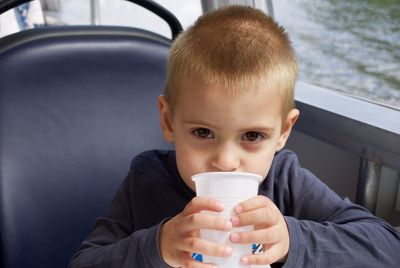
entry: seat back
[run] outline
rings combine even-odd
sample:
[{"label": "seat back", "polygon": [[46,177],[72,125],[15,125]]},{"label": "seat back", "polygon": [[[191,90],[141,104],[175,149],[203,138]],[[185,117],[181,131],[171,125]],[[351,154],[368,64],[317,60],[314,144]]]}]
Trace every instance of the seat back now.
[{"label": "seat back", "polygon": [[1,267],[15,268],[28,267],[66,267],[70,258],[93,226],[97,217],[104,213],[120,183],[129,170],[130,161],[135,154],[148,149],[170,147],[161,140],[156,99],[163,91],[167,54],[171,41],[158,35],[133,28],[96,26],[68,26],[32,29],[0,39],[0,195]]}]

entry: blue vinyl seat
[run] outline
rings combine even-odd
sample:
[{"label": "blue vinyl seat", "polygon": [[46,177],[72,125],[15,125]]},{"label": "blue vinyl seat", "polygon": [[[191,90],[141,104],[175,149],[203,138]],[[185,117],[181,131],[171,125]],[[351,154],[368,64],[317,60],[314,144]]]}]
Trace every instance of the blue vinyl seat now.
[{"label": "blue vinyl seat", "polygon": [[118,186],[129,170],[130,162],[134,155],[148,149],[170,147],[161,138],[156,100],[164,88],[166,61],[171,41],[156,34],[134,28],[97,26],[66,26],[40,28],[20,32],[0,39],[0,246],[0,267],[14,268],[35,267],[45,268],[66,267],[70,258],[94,225],[96,218],[104,213]]}]

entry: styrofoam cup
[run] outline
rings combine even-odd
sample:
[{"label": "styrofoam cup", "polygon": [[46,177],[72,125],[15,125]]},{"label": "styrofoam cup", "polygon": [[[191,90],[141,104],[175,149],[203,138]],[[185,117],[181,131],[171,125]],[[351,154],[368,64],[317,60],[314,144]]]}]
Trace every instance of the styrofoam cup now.
[{"label": "styrofoam cup", "polygon": [[[240,172],[210,172],[193,175],[191,179],[195,182],[196,192],[196,196],[212,197],[224,205],[224,211],[220,212],[202,211],[212,215],[217,215],[229,220],[233,214],[233,208],[241,202],[257,195],[258,191],[258,187],[261,180],[262,176],[256,174]],[[230,232],[201,229],[200,234],[201,238],[215,243],[227,245],[233,249],[232,255],[228,257],[219,257],[203,255],[203,262],[208,263],[213,263],[219,266],[219,268],[246,268],[250,265],[241,265],[240,258],[244,255],[251,253],[252,245],[237,244],[231,243],[229,237],[231,232],[248,232],[253,230],[253,225],[233,228]]]}]

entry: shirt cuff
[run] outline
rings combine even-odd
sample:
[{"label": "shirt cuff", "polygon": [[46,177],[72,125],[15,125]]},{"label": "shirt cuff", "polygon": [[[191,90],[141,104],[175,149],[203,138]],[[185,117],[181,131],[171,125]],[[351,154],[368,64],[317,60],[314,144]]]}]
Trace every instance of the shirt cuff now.
[{"label": "shirt cuff", "polygon": [[152,235],[151,233],[152,240],[150,243],[153,245],[148,248],[150,249],[149,254],[150,260],[152,267],[163,268],[168,268],[172,267],[168,265],[163,259],[161,255],[160,247],[158,238],[160,233],[161,227],[164,223],[170,219],[171,218],[167,218],[157,225],[152,227],[151,229]]},{"label": "shirt cuff", "polygon": [[300,234],[299,229],[298,220],[292,217],[286,216],[284,216],[288,229],[290,242],[288,254],[286,261],[282,267],[286,268],[291,267],[299,267],[299,257],[301,249],[300,246]]}]

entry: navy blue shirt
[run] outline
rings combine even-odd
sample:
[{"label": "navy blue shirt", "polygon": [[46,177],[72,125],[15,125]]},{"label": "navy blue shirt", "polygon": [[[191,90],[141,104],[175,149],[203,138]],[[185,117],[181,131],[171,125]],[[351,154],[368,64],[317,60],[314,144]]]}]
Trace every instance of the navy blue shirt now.
[{"label": "navy blue shirt", "polygon": [[[400,267],[400,235],[386,222],[372,215],[365,209],[352,203],[346,198],[341,198],[310,172],[300,167],[296,155],[288,150],[283,150],[276,154],[267,177],[259,187],[259,194],[270,198],[276,205],[284,216],[289,230],[290,246],[287,260],[282,267]],[[166,268],[170,267],[161,258],[158,246],[158,232],[163,221],[180,213],[195,194],[182,180],[177,170],[174,151],[148,151],[139,155],[132,160],[131,170],[117,192],[110,207],[104,216],[99,218],[92,232],[83,242],[80,248],[71,260],[70,267],[115,267]]]}]

